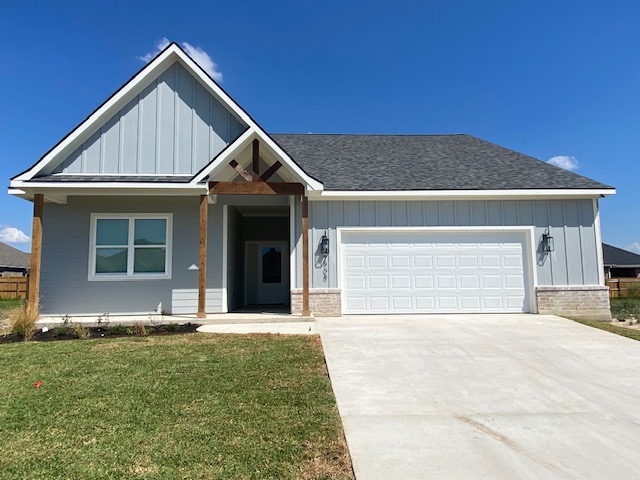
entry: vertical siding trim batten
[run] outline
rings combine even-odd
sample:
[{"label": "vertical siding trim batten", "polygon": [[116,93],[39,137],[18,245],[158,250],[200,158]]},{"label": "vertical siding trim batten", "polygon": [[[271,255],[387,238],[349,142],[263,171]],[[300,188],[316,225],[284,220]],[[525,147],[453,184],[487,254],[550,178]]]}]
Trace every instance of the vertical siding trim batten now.
[{"label": "vertical siding trim batten", "polygon": [[118,154],[118,173],[123,173],[124,145],[124,123],[123,119],[122,110],[120,110],[119,113],[119,120],[118,118],[119,125]]},{"label": "vertical siding trim batten", "polygon": [[159,82],[159,78],[155,80],[156,109],[155,129],[155,166],[154,170],[156,174],[160,174],[160,156],[161,116],[162,101],[160,93]]},{"label": "vertical siding trim batten", "polygon": [[594,219],[595,240],[596,244],[597,262],[598,262],[597,271],[599,283],[601,285],[605,285],[604,266],[603,249],[602,245],[601,228],[598,199],[592,199],[592,204]]},{"label": "vertical siding trim batten", "polygon": [[142,164],[142,126],[144,114],[144,111],[141,94],[136,97],[137,99],[137,107],[138,111],[137,126],[136,151],[136,173],[142,173],[141,162]]},{"label": "vertical siding trim batten", "polygon": [[196,81],[194,77],[191,77],[192,80],[191,85],[192,94],[191,117],[191,163],[191,172],[194,173],[198,171],[196,167],[196,109],[195,111],[196,103]]},{"label": "vertical siding trim batten", "polygon": [[103,125],[100,129],[100,145],[99,162],[98,169],[99,173],[104,173],[105,151],[105,138],[106,132]]},{"label": "vertical siding trim batten", "polygon": [[583,249],[582,243],[583,229],[582,219],[581,204],[582,200],[577,200],[578,229],[578,238],[580,249],[580,257],[582,261],[580,263],[582,283],[587,285],[585,271]]},{"label": "vertical siding trim batten", "polygon": [[561,207],[562,217],[563,230],[564,252],[564,259],[566,271],[566,284],[568,285],[570,284],[569,277],[569,257],[567,253],[569,246],[567,242],[567,223],[566,204],[565,200],[560,202],[562,209]]},{"label": "vertical siding trim batten", "polygon": [[174,117],[173,140],[173,174],[178,173],[178,150],[177,133],[179,126],[178,103],[178,69],[174,64],[173,71],[174,81],[173,98],[174,106],[173,113]]}]

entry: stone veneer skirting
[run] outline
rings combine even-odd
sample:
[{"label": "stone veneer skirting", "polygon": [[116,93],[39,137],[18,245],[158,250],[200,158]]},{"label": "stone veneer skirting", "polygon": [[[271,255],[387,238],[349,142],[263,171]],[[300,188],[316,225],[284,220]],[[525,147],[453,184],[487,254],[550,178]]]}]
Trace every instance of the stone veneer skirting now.
[{"label": "stone veneer skirting", "polygon": [[[337,288],[326,288],[324,289],[310,289],[309,296],[310,311],[313,316],[341,316],[341,290]],[[292,313],[302,313],[302,289],[296,288],[291,290],[291,305]]]},{"label": "stone veneer skirting", "polygon": [[609,287],[603,286],[538,286],[536,290],[538,313],[543,314],[551,314],[588,319],[601,320],[611,320],[611,314],[609,296]]}]

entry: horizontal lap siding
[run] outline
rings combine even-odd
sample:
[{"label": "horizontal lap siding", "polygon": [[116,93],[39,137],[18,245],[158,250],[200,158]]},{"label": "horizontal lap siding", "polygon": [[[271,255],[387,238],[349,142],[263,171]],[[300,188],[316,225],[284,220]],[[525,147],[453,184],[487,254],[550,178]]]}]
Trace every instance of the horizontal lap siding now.
[{"label": "horizontal lap siding", "polygon": [[[169,197],[154,199],[130,197],[102,199],[98,197],[71,197],[67,205],[46,204],[44,209],[41,287],[41,305],[43,314],[101,314],[107,312],[111,314],[147,314],[160,307],[171,312],[173,290],[197,290],[198,272],[189,270],[192,264],[198,264],[198,198]],[[88,268],[90,213],[173,213],[172,279],[162,280],[87,281]],[[222,311],[221,292],[222,284],[222,209],[220,205],[210,205],[207,274],[208,291],[212,293],[207,303],[210,312]]]},{"label": "horizontal lap siding", "polygon": [[[544,232],[547,227],[555,240],[555,252],[545,256],[536,251],[538,285],[598,285],[598,273],[593,205],[590,199],[578,200],[522,200],[418,201],[414,202],[402,201],[310,201],[310,256],[313,288],[337,288],[337,227],[361,227],[472,226],[535,226],[536,249]],[[330,238],[331,253],[325,266],[317,248],[325,230]],[[325,283],[323,271],[326,267],[329,272]]]}]

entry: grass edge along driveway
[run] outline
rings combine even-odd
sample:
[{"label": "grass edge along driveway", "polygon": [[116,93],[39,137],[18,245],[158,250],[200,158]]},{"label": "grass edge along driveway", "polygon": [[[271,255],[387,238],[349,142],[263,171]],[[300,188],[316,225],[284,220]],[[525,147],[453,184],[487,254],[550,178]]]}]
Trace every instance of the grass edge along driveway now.
[{"label": "grass edge along driveway", "polygon": [[318,336],[238,335],[191,334],[178,336],[54,342],[35,342],[0,345],[0,478],[113,478],[326,479],[353,479],[351,464],[340,419],[326,369],[321,343]]}]

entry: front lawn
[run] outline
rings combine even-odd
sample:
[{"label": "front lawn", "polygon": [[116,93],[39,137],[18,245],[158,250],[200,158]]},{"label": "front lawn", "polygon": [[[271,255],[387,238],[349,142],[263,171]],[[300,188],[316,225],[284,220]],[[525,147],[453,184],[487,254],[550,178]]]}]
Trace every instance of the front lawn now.
[{"label": "front lawn", "polygon": [[259,335],[245,336],[192,334],[176,336],[54,342],[34,342],[0,345],[0,478],[54,478],[253,479],[352,479],[351,464],[318,337]]}]

